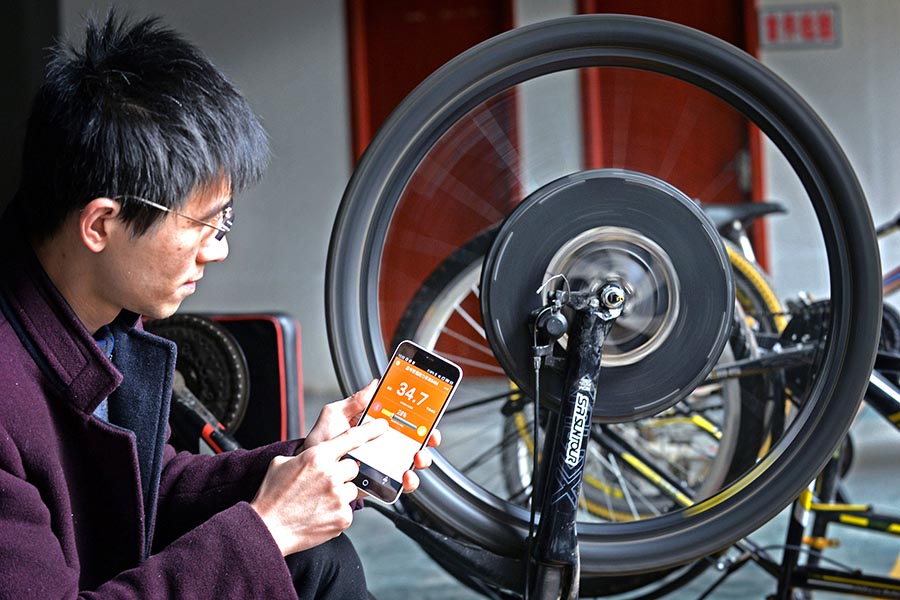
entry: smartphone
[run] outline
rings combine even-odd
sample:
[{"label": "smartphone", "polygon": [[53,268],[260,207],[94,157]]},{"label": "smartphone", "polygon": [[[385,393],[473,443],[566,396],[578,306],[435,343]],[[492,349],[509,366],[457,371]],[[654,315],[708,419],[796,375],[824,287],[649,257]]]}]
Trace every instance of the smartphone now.
[{"label": "smartphone", "polygon": [[389,429],[382,435],[347,454],[359,464],[359,473],[353,482],[364,492],[386,503],[394,503],[401,494],[403,473],[412,467],[415,454],[425,446],[433,429],[442,415],[462,376],[462,371],[458,366],[410,341],[403,341],[398,346],[369,404],[360,420],[360,424],[379,418],[389,421]]}]

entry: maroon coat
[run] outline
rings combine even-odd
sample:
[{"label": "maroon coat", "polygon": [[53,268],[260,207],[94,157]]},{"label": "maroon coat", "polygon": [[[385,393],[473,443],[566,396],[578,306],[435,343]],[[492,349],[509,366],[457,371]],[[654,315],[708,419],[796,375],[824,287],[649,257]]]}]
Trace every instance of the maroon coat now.
[{"label": "maroon coat", "polygon": [[[297,442],[215,456],[176,453],[165,441],[175,354],[174,344],[136,328],[137,315],[122,314],[114,327],[115,339],[112,363],[104,355],[45,274],[32,251],[19,245],[17,250],[0,252],[0,599],[115,598],[275,599],[296,597],[287,567],[272,537],[249,504],[273,455],[294,453]],[[112,426],[91,414],[108,395]]]}]

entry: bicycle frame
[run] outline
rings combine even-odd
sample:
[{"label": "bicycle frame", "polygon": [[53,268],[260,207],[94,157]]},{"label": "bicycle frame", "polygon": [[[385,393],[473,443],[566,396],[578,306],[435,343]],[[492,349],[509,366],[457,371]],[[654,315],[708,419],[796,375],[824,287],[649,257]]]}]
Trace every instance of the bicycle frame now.
[{"label": "bicycle frame", "polygon": [[[729,576],[751,560],[778,581],[776,592],[771,598],[778,600],[790,600],[796,590],[833,592],[878,598],[900,598],[900,579],[869,574],[858,570],[850,572],[821,567],[819,555],[811,552],[805,564],[800,561],[805,546],[817,551],[835,543],[824,537],[828,524],[833,523],[863,527],[871,531],[887,533],[886,527],[897,529],[900,525],[896,517],[877,515],[866,506],[842,505],[825,502],[820,503],[812,501],[813,495],[811,489],[803,493],[791,506],[791,516],[785,539],[785,550],[780,561],[773,560],[764,550],[745,541],[735,545],[744,550],[743,556],[729,566],[726,572],[701,598],[705,598]],[[832,492],[819,486],[823,480],[833,485],[839,480],[834,475],[839,461],[833,459],[816,484],[818,494]],[[813,519],[812,536],[804,536],[809,520]],[[878,526],[867,526],[877,522]]]},{"label": "bicycle frame", "polygon": [[[815,503],[811,490],[804,493],[794,503],[786,544],[788,548],[798,547],[805,542],[813,548],[824,548],[834,544],[826,537],[828,526],[832,524],[859,528],[869,531],[900,536],[900,517],[875,512],[870,505],[846,504],[837,503],[840,474],[840,448],[816,482],[816,495],[820,501]],[[886,598],[900,598],[900,579],[870,575],[860,572],[850,574],[820,567],[820,556],[812,554],[804,567],[798,565],[799,553],[794,551],[789,556],[786,551],[777,597],[787,599],[793,588],[842,592]],[[877,371],[873,371],[865,401],[897,429],[900,412],[900,391]],[[797,526],[812,517],[811,539],[803,539],[803,530]]]},{"label": "bicycle frame", "polygon": [[[900,537],[900,516],[876,512],[871,505],[844,503],[840,501],[841,466],[844,449],[840,447],[818,478],[791,505],[790,518],[785,536],[783,555],[779,561],[771,558],[765,550],[745,539],[735,545],[743,554],[728,566],[724,574],[700,598],[705,598],[734,572],[752,561],[777,580],[776,593],[770,597],[779,600],[791,600],[795,591],[799,590],[831,592],[877,598],[900,598],[900,578],[880,576],[857,570],[838,570],[820,566],[824,559],[821,553],[826,548],[836,546],[839,542],[828,537],[828,526],[837,525]],[[900,429],[900,390],[877,370],[872,373],[864,400],[896,429]],[[802,562],[805,553],[809,557]]]},{"label": "bicycle frame", "polygon": [[[871,505],[840,503],[841,461],[844,450],[840,447],[817,479],[791,504],[789,524],[785,535],[784,550],[781,560],[775,560],[748,539],[737,542],[734,547],[742,551],[742,555],[727,567],[724,574],[700,598],[705,598],[734,572],[752,560],[777,580],[775,600],[790,600],[795,590],[824,591],[880,598],[900,598],[900,578],[880,576],[856,570],[850,572],[822,567],[822,550],[840,543],[827,537],[829,525],[837,525],[900,537],[900,516],[876,512]],[[872,372],[864,401],[900,433],[900,389],[877,370]],[[720,233],[743,249],[750,245],[745,222],[723,220],[718,224]],[[882,291],[885,296],[900,289],[900,266],[884,274]],[[878,228],[877,234],[880,239],[900,228],[900,216]],[[744,365],[736,364],[730,367],[740,372],[743,368],[764,367],[767,361],[753,360]],[[879,360],[897,360],[892,356],[879,356]],[[754,258],[751,252],[744,255],[750,260]],[[713,378],[729,374],[713,373]],[[804,349],[797,352],[802,359]],[[806,561],[802,561],[803,554],[808,554]]]},{"label": "bicycle frame", "polygon": [[[818,478],[792,505],[784,546],[785,550],[780,561],[773,560],[764,550],[750,546],[740,559],[731,564],[725,574],[703,597],[709,594],[726,578],[748,562],[753,561],[778,581],[774,600],[790,600],[796,590],[832,592],[877,598],[900,598],[900,579],[875,575],[857,570],[850,572],[823,567],[820,551],[837,544],[827,537],[828,527],[834,525],[859,528],[876,533],[900,536],[900,517],[876,512],[867,504],[844,504],[837,501],[840,481],[841,449],[839,449]],[[875,409],[897,427],[897,416],[900,412],[900,391],[875,370],[866,397]],[[801,560],[805,547],[812,550],[804,564]],[[747,546],[740,542],[737,547]],[[806,535],[807,526],[810,534]]]}]

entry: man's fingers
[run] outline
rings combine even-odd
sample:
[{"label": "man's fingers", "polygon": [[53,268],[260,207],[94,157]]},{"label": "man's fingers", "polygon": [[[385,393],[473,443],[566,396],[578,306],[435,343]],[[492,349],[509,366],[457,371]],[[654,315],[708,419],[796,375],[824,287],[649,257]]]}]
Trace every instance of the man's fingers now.
[{"label": "man's fingers", "polygon": [[346,458],[338,462],[336,475],[339,480],[345,482],[350,482],[356,477],[359,472],[359,467],[356,461],[351,458]]},{"label": "man's fingers", "polygon": [[426,449],[421,449],[414,457],[414,465],[416,469],[425,469],[429,468],[432,464],[432,457],[430,452]]},{"label": "man's fingers", "polygon": [[380,379],[375,378],[370,381],[366,386],[356,393],[362,396],[366,404],[370,401],[376,389]]},{"label": "man's fingers", "polygon": [[[343,485],[340,490],[340,499],[341,503],[348,506],[359,498],[361,494],[365,495],[356,485],[351,482],[348,482]],[[352,513],[351,518],[352,520]]]},{"label": "man's fingers", "polygon": [[434,428],[428,440],[427,446],[432,447],[436,447],[440,445],[442,438],[441,432],[438,428]]},{"label": "man's fingers", "polygon": [[414,491],[418,488],[420,481],[417,474],[412,471],[406,471],[403,476],[403,480],[402,484],[404,493],[410,493]]},{"label": "man's fingers", "polygon": [[351,425],[356,425],[361,414],[369,404],[377,388],[378,383],[378,379],[373,379],[369,384],[349,397],[344,407],[346,416]]},{"label": "man's fingers", "polygon": [[351,451],[361,446],[367,442],[380,436],[389,428],[388,422],[384,419],[379,418],[349,429],[340,435],[319,445],[327,445],[328,450],[333,453],[336,458],[341,457]]}]

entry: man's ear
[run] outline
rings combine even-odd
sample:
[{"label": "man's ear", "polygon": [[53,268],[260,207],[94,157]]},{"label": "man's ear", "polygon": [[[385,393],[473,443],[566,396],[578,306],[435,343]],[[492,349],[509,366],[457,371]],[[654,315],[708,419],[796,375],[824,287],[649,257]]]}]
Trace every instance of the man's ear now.
[{"label": "man's ear", "polygon": [[126,226],[118,217],[122,208],[119,202],[110,198],[100,197],[92,200],[81,210],[79,218],[79,232],[81,240],[90,251],[98,253],[105,249],[109,241],[112,232],[119,229]]}]

